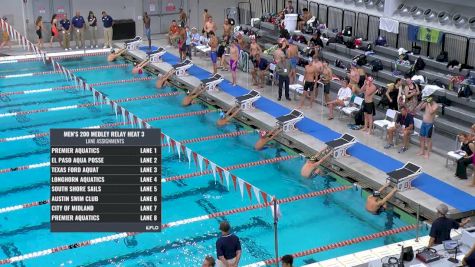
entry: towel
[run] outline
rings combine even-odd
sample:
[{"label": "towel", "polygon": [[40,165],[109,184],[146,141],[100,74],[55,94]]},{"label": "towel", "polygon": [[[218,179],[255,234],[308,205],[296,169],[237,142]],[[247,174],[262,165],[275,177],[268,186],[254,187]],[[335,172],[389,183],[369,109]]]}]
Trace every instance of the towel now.
[{"label": "towel", "polygon": [[382,30],[392,33],[398,34],[399,32],[399,22],[396,20],[391,19],[387,18],[380,18],[380,20],[379,29]]},{"label": "towel", "polygon": [[414,42],[418,41],[419,27],[420,26],[408,25],[408,40],[412,42]]},{"label": "towel", "polygon": [[438,30],[424,27],[419,27],[418,38],[418,40],[433,43],[440,43],[442,39],[443,35],[443,33]]}]

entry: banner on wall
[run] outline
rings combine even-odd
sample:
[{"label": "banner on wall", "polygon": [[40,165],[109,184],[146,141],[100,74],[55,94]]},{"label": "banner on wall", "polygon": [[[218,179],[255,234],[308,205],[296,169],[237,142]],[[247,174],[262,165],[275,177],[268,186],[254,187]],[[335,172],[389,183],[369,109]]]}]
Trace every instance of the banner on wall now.
[{"label": "banner on wall", "polygon": [[172,1],[174,0],[168,0],[168,2],[165,8],[166,12],[172,12],[176,11],[176,6],[174,2]]}]

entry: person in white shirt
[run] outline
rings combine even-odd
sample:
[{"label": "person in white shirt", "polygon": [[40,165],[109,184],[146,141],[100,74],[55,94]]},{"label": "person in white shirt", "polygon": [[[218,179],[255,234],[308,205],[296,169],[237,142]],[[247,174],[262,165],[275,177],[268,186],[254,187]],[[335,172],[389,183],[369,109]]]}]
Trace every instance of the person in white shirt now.
[{"label": "person in white shirt", "polygon": [[348,79],[345,78],[341,80],[341,85],[343,86],[339,89],[338,94],[336,99],[327,103],[327,104],[329,111],[329,115],[328,119],[330,120],[333,119],[333,110],[335,106],[342,106],[340,107],[347,106],[349,103],[350,99],[352,95],[352,91],[348,86],[349,82]]},{"label": "person in white shirt", "polygon": [[201,35],[197,32],[197,28],[193,27],[191,30],[191,41],[192,51],[194,52],[194,56],[196,56],[196,46],[200,46],[201,45],[200,41],[201,39]]}]

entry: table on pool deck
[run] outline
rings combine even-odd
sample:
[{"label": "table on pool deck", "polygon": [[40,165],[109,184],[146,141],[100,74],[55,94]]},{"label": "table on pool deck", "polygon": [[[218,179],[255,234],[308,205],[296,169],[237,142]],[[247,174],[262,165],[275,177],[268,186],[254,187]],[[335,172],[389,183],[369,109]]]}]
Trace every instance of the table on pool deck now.
[{"label": "table on pool deck", "polygon": [[[410,262],[404,262],[404,266],[407,267],[449,267],[462,266],[461,262],[467,252],[470,248],[465,245],[459,247],[459,251],[457,253],[457,257],[456,257],[459,261],[459,263],[453,263],[447,260],[455,255],[452,253],[450,254],[444,250],[443,244],[432,247],[437,251],[440,256],[441,254],[441,259],[430,263],[424,263],[415,257],[416,251],[414,251],[414,259]],[[382,265],[381,259],[380,259],[369,262],[367,266],[370,267],[381,267]],[[399,258],[399,255],[391,255],[394,257]],[[385,257],[384,260],[386,260],[390,257]]]}]

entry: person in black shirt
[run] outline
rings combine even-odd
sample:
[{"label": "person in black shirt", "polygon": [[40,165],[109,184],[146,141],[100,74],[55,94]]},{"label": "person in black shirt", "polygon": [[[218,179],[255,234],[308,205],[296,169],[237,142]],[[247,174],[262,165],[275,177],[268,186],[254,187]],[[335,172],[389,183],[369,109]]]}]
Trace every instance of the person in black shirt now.
[{"label": "person in black shirt", "polygon": [[444,204],[440,204],[436,209],[439,216],[432,224],[429,235],[430,237],[428,247],[431,247],[435,245],[442,244],[442,242],[447,240],[451,240],[450,233],[452,229],[457,229],[467,224],[470,220],[470,218],[463,219],[461,223],[456,222],[456,221],[446,217],[448,210],[448,206]]},{"label": "person in black shirt", "polygon": [[241,257],[241,244],[239,238],[235,235],[230,233],[231,228],[229,222],[225,221],[220,223],[219,229],[221,230],[222,236],[217,239],[216,246],[218,261],[218,266],[239,266],[239,262]]},{"label": "person in black shirt", "polygon": [[407,151],[409,142],[410,136],[413,132],[414,126],[414,119],[413,115],[409,113],[406,106],[401,106],[400,111],[402,112],[398,116],[395,123],[393,127],[388,127],[387,132],[387,145],[384,146],[385,149],[388,149],[394,146],[393,141],[395,132],[396,134],[402,133],[403,139],[403,143],[399,153],[403,153],[403,152]]},{"label": "person in black shirt", "polygon": [[312,42],[317,46],[324,47],[323,40],[322,42],[321,36],[321,32],[318,30],[312,37],[309,41],[308,43],[309,47],[311,42],[312,44]]},{"label": "person in black shirt", "polygon": [[94,47],[98,48],[97,37],[97,19],[93,12],[94,11],[89,11],[88,18],[88,25],[91,32],[91,36],[90,43],[91,48],[95,48]]},{"label": "person in black shirt", "polygon": [[455,176],[461,179],[467,179],[467,170],[466,170],[468,165],[472,164],[472,160],[473,154],[475,151],[475,144],[474,142],[470,140],[469,134],[463,133],[462,133],[458,135],[458,140],[462,143],[459,151],[456,152],[463,156],[461,158],[457,160],[457,166]]}]

